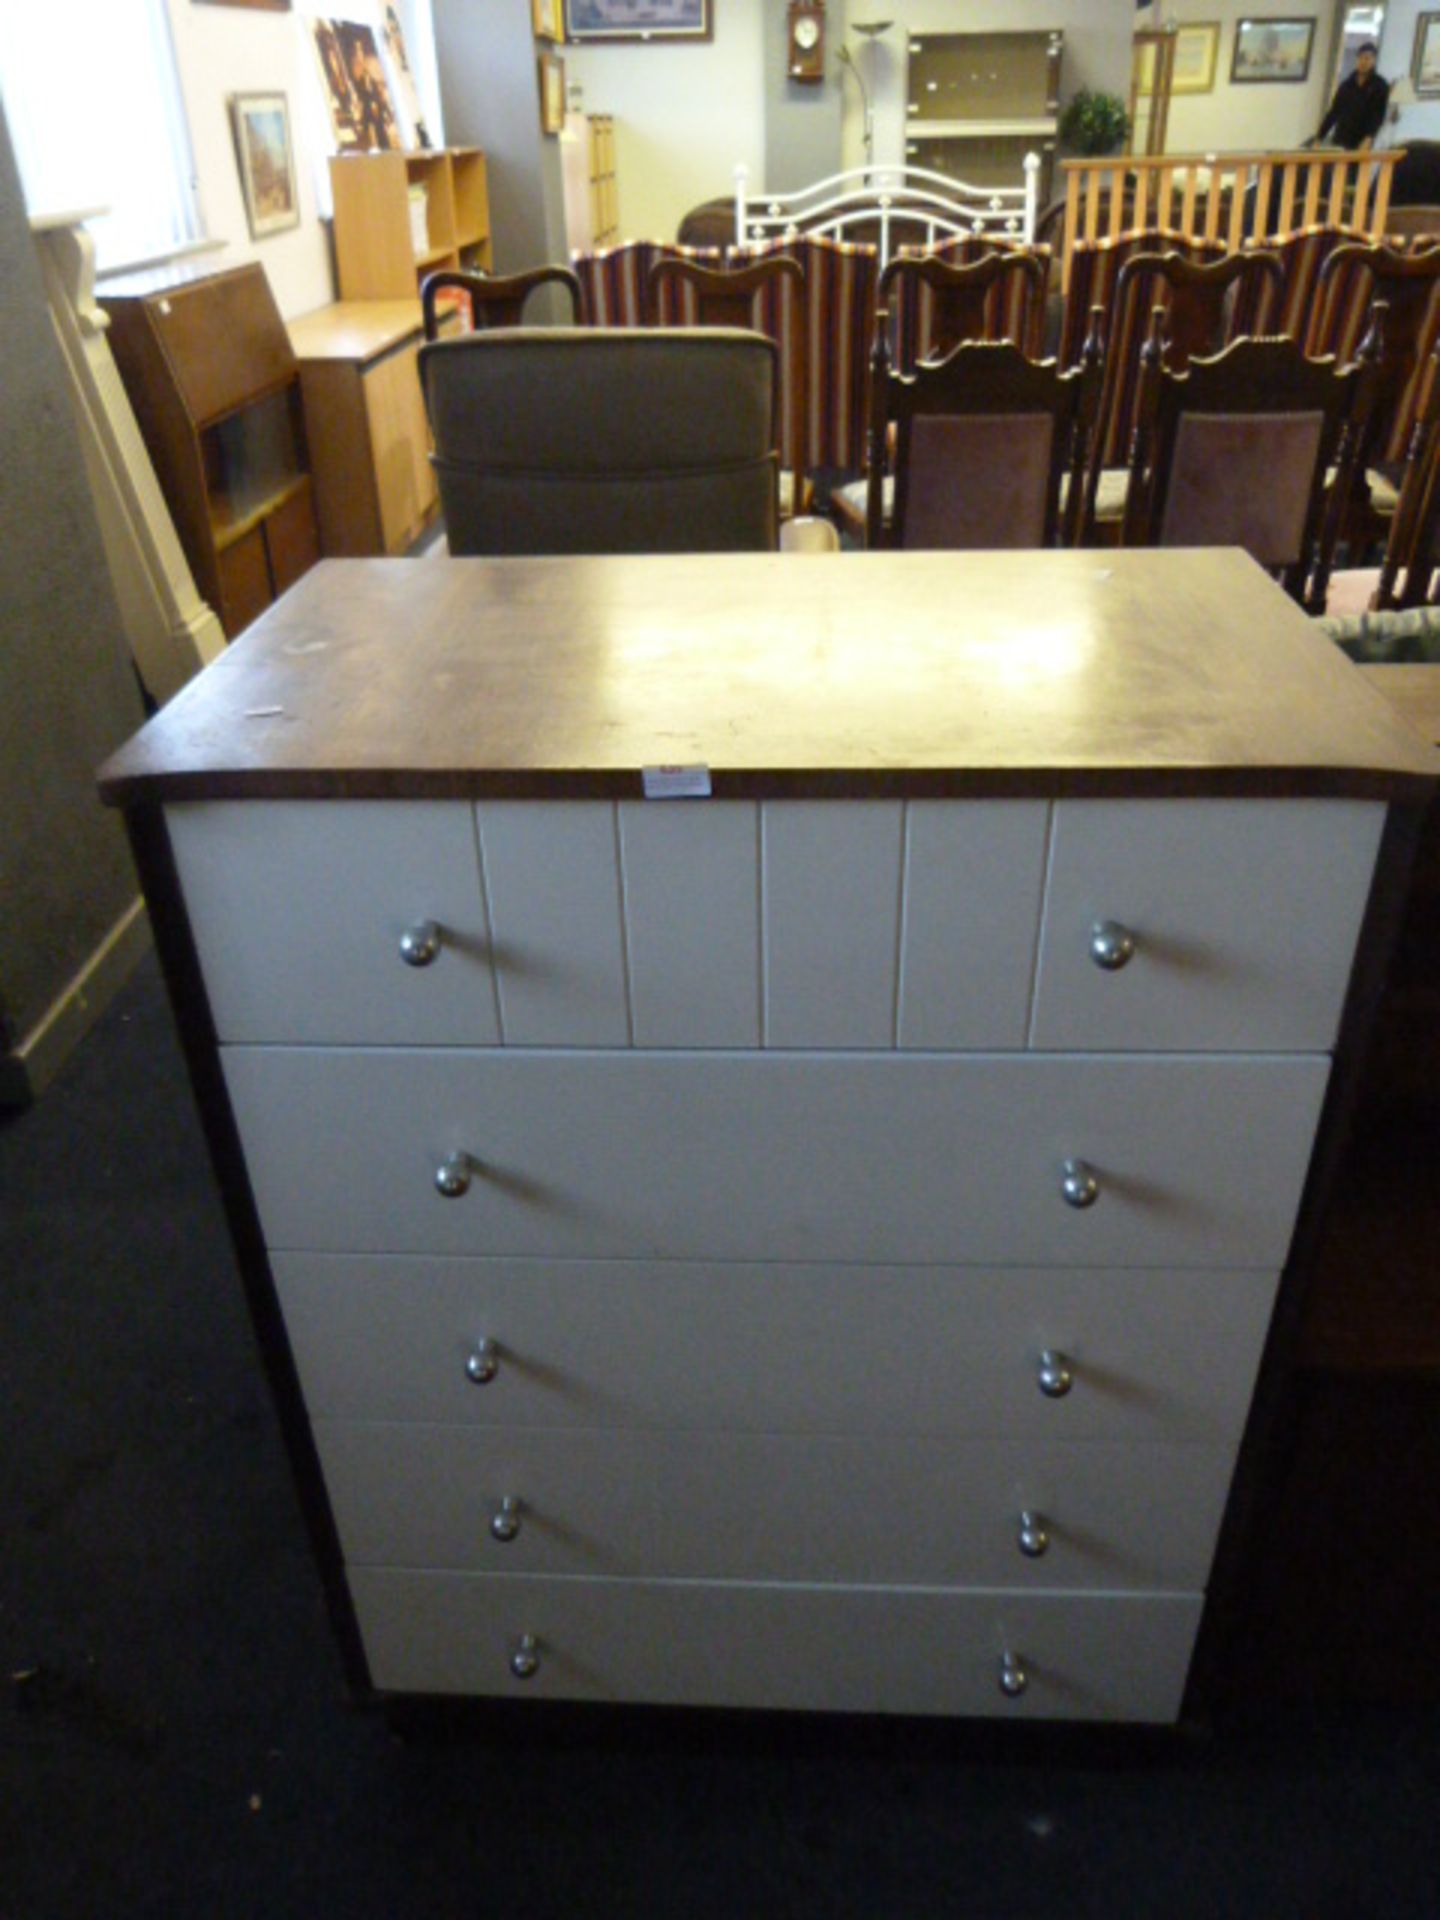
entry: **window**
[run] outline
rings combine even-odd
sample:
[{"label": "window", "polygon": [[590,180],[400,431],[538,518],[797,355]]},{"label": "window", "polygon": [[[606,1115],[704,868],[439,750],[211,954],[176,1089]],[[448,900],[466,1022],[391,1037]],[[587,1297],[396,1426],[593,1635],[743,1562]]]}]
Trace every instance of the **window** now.
[{"label": "window", "polygon": [[0,0],[0,88],[31,215],[108,208],[106,217],[89,222],[102,271],[172,252],[201,238],[194,168],[165,0],[88,0],[80,7],[35,0]]}]

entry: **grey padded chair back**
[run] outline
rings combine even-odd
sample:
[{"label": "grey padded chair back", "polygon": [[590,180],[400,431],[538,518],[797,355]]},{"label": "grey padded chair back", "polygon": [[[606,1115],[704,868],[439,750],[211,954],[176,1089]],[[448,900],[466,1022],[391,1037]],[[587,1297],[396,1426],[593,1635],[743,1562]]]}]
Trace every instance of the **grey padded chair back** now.
[{"label": "grey padded chair back", "polygon": [[778,459],[773,434],[777,349],[764,336],[732,328],[623,329],[516,328],[474,333],[421,347],[420,374],[434,436],[434,460],[451,553],[531,555],[770,550],[778,541]]}]

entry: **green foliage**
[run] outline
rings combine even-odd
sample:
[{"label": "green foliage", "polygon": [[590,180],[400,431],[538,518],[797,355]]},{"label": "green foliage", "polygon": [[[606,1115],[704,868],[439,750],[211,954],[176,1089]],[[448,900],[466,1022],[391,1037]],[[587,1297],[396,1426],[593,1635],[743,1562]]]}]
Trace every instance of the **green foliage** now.
[{"label": "green foliage", "polygon": [[1059,134],[1064,146],[1073,153],[1088,156],[1104,155],[1121,150],[1130,129],[1124,102],[1116,95],[1081,89],[1072,97],[1060,119]]}]

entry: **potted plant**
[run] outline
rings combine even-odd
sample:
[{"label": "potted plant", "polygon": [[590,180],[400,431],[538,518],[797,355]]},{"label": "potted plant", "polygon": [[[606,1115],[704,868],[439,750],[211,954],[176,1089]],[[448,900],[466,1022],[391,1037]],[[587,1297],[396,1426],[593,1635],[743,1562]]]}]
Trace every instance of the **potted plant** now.
[{"label": "potted plant", "polygon": [[1117,95],[1081,88],[1073,95],[1060,118],[1058,131],[1064,147],[1071,153],[1086,156],[1100,156],[1116,152],[1123,148],[1129,129],[1129,120],[1124,103]]}]

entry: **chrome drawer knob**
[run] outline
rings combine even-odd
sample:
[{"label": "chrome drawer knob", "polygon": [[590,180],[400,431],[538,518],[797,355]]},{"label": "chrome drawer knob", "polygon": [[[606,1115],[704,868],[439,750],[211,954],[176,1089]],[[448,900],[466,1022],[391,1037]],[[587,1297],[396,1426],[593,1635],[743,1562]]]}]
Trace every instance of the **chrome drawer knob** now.
[{"label": "chrome drawer knob", "polygon": [[1011,1698],[1017,1698],[1027,1691],[1030,1676],[1021,1656],[1007,1650],[1002,1656],[999,1673],[999,1686],[1002,1693]]},{"label": "chrome drawer knob", "polygon": [[1090,933],[1089,950],[1092,961],[1104,971],[1115,972],[1125,967],[1135,954],[1137,943],[1135,935],[1121,924],[1105,919],[1093,926]]},{"label": "chrome drawer knob", "polygon": [[1067,1205],[1078,1210],[1086,1209],[1093,1205],[1100,1195],[1100,1184],[1094,1169],[1084,1160],[1071,1158],[1065,1160],[1062,1167],[1061,1194]]},{"label": "chrome drawer knob", "polygon": [[401,959],[409,966],[422,969],[432,964],[439,954],[443,943],[442,929],[434,921],[426,920],[407,927],[400,936],[399,951]]},{"label": "chrome drawer knob", "polygon": [[1037,1375],[1037,1380],[1040,1390],[1046,1397],[1056,1399],[1066,1396],[1071,1390],[1074,1383],[1074,1377],[1070,1361],[1062,1352],[1046,1349],[1040,1354]]},{"label": "chrome drawer knob", "polygon": [[468,1154],[460,1152],[449,1155],[436,1170],[434,1177],[435,1187],[442,1196],[450,1198],[459,1197],[466,1193],[471,1183],[474,1163]]},{"label": "chrome drawer knob", "polygon": [[481,1339],[467,1358],[465,1367],[467,1378],[475,1385],[487,1384],[494,1379],[498,1369],[499,1350],[497,1344],[489,1339]]},{"label": "chrome drawer knob", "polygon": [[490,1533],[498,1543],[508,1543],[516,1539],[521,1527],[521,1503],[516,1496],[504,1496],[490,1521]]},{"label": "chrome drawer knob", "polygon": [[517,1641],[510,1657],[509,1665],[512,1676],[521,1682],[533,1679],[540,1665],[538,1641],[533,1634],[523,1634]]},{"label": "chrome drawer knob", "polygon": [[1022,1555],[1032,1559],[1042,1557],[1048,1550],[1050,1538],[1042,1517],[1033,1511],[1025,1510],[1020,1513],[1017,1537],[1017,1544]]}]

